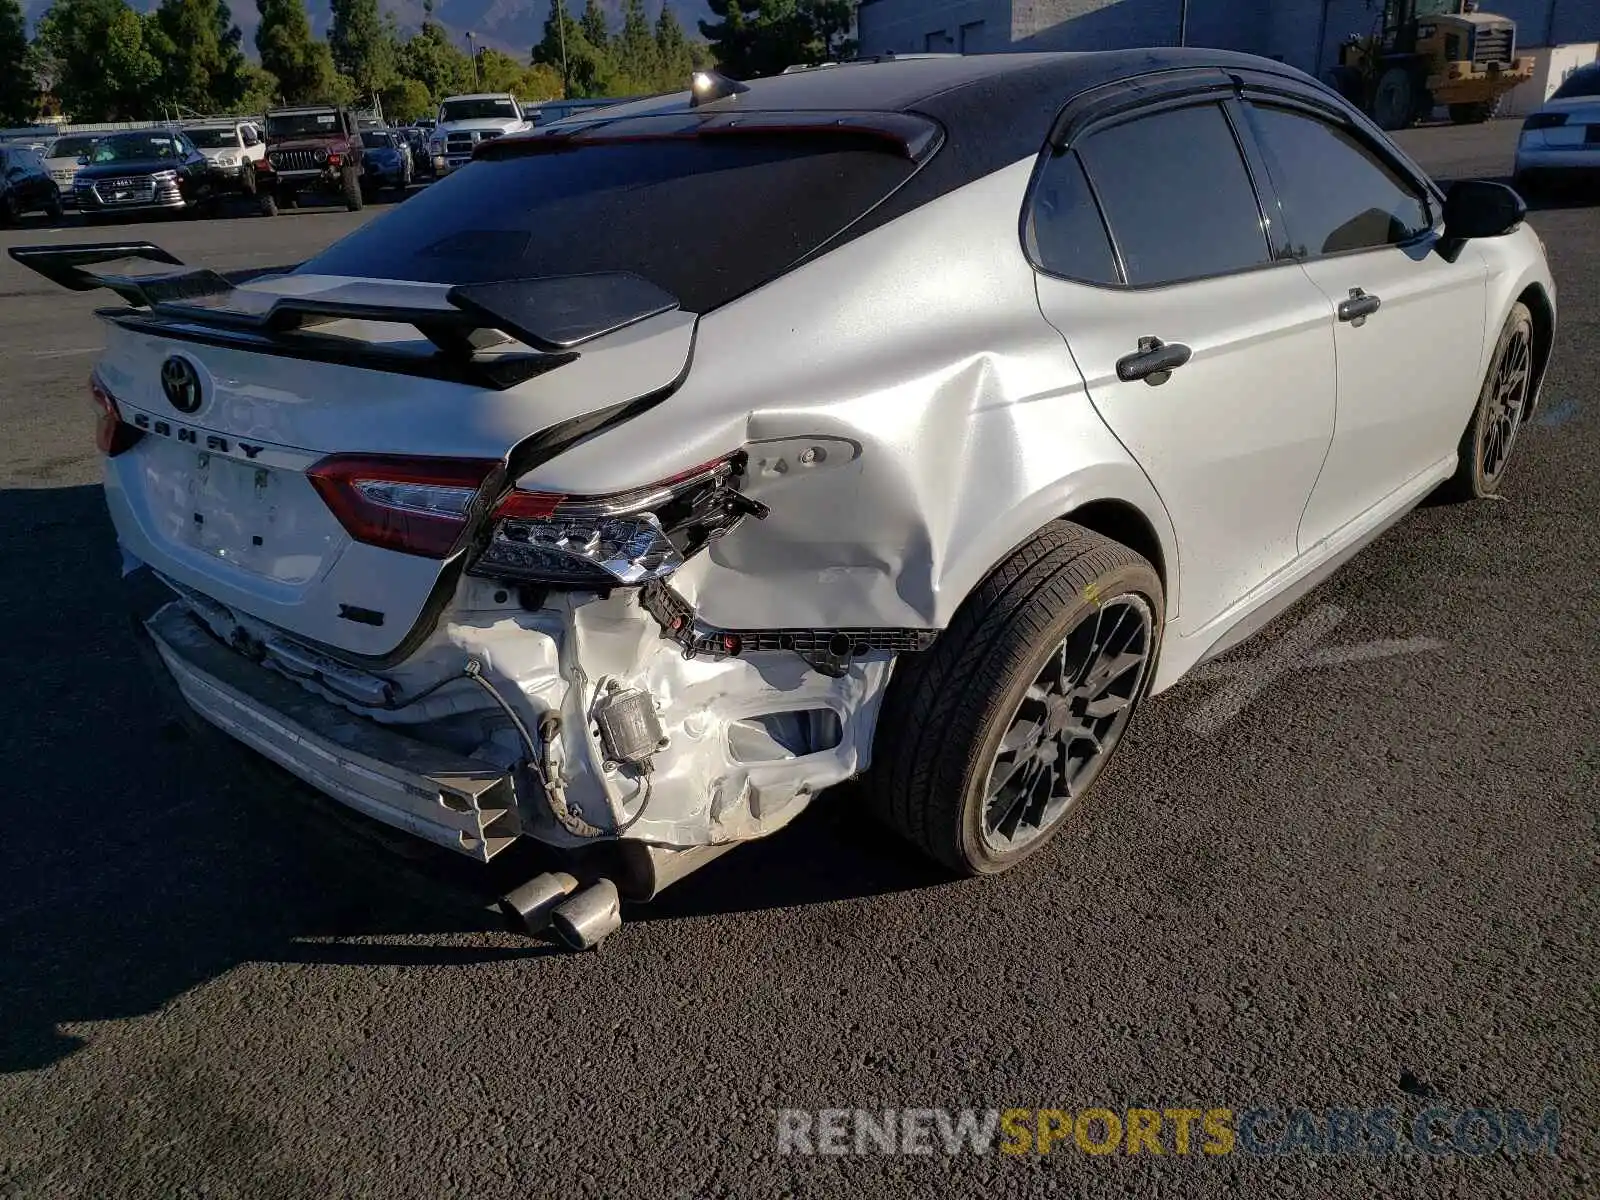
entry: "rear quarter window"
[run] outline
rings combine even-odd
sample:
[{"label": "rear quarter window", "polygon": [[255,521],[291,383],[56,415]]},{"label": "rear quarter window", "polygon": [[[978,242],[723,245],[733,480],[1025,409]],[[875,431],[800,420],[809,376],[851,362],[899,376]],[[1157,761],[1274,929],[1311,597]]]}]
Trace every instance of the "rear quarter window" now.
[{"label": "rear quarter window", "polygon": [[633,271],[674,295],[688,311],[705,312],[771,280],[851,225],[902,184],[916,168],[905,158],[840,137],[786,134],[771,137],[659,139],[520,154],[477,161],[424,191],[382,219],[365,226],[300,267],[299,271],[440,283],[463,283],[610,271]]}]

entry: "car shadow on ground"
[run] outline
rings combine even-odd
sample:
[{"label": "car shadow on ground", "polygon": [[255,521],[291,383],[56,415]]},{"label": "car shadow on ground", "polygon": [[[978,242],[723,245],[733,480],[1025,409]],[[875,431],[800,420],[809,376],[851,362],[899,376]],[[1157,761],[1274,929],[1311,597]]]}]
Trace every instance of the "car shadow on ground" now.
[{"label": "car shadow on ground", "polygon": [[[148,1015],[190,989],[249,961],[377,966],[462,965],[556,953],[551,945],[503,931],[492,898],[543,867],[535,848],[516,848],[487,867],[396,835],[330,803],[264,780],[255,758],[226,739],[192,730],[153,682],[133,634],[110,526],[97,485],[0,491],[0,677],[7,681],[0,769],[10,784],[6,835],[0,851],[0,1071],[36,1070],[84,1044],[73,1024]],[[926,886],[943,878],[914,855],[864,824],[855,789],[841,788],[827,795],[780,836],[724,856],[647,906],[629,908],[629,921],[796,905]]]}]

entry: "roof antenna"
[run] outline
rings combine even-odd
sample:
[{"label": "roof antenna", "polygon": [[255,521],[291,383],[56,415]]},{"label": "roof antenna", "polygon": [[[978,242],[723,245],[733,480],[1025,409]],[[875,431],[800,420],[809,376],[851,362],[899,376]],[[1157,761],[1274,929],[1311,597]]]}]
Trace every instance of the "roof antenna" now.
[{"label": "roof antenna", "polygon": [[695,71],[691,80],[691,107],[697,107],[703,104],[727,98],[750,90],[747,84],[728,77],[713,69]]}]

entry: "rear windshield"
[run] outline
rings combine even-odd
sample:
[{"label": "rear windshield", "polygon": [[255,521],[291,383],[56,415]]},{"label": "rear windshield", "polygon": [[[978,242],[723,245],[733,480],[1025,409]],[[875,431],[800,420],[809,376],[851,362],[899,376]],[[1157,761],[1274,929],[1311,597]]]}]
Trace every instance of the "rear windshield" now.
[{"label": "rear windshield", "polygon": [[87,153],[95,145],[96,137],[73,136],[60,138],[54,144],[48,155],[55,158],[79,157]]},{"label": "rear windshield", "polygon": [[1564,99],[1600,97],[1600,67],[1586,67],[1578,70],[1569,76],[1553,94],[1551,99]]},{"label": "rear windshield", "polygon": [[274,138],[327,135],[339,132],[337,112],[327,112],[275,115],[268,115],[266,125],[268,135]]},{"label": "rear windshield", "polygon": [[477,161],[348,236],[299,268],[306,272],[442,283],[478,282],[606,271],[632,271],[669,292],[689,311],[705,312],[767,282],[861,217],[909,177],[914,164],[897,155],[833,137],[782,135],[770,138],[657,140],[544,152]]},{"label": "rear windshield", "polygon": [[387,133],[367,131],[362,133],[362,140],[365,148],[374,149],[381,149],[392,148],[392,143]]},{"label": "rear windshield", "polygon": [[234,126],[225,128],[193,128],[185,130],[191,141],[199,148],[231,148],[239,146],[239,136]]}]

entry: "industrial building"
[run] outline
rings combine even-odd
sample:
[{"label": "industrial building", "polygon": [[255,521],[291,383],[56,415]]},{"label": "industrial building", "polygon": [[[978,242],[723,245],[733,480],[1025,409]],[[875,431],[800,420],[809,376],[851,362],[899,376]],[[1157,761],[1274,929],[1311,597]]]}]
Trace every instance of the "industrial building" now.
[{"label": "industrial building", "polygon": [[[1337,61],[1338,46],[1349,34],[1369,32],[1382,15],[1382,0],[898,0],[861,0],[858,9],[858,36],[862,55],[896,52],[992,52],[1012,50],[1094,50],[1136,46],[1190,44],[1241,50],[1276,58],[1319,76]],[[1516,20],[1520,54],[1559,46],[1571,49],[1539,56],[1543,68],[1529,91],[1551,91],[1575,61],[1593,61],[1600,38],[1600,0],[1480,0],[1479,8]]]}]

